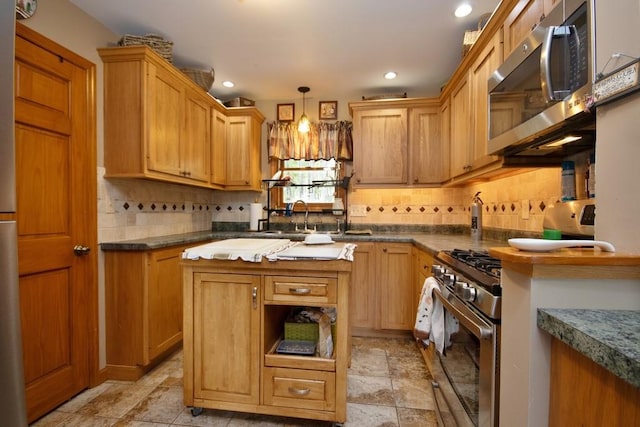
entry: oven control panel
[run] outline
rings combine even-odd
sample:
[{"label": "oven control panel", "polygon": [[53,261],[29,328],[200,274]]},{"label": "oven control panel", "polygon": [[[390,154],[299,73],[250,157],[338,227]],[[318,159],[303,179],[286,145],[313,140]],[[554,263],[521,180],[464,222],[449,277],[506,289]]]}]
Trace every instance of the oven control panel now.
[{"label": "oven control panel", "polygon": [[485,315],[493,319],[500,319],[501,315],[501,295],[494,295],[477,283],[475,283],[446,265],[434,264],[432,267],[432,273],[441,286],[448,288],[455,297],[466,304],[470,305]]}]

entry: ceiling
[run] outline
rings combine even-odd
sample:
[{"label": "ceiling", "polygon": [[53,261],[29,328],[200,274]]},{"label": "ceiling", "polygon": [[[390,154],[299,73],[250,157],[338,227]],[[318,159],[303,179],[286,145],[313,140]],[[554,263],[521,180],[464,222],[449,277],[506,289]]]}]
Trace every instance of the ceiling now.
[{"label": "ceiling", "polygon": [[[216,78],[210,93],[223,101],[239,96],[259,101],[296,99],[301,97],[296,88],[309,85],[308,98],[357,100],[365,96],[385,95],[406,92],[409,97],[436,96],[461,60],[462,43],[465,30],[476,28],[480,16],[495,9],[500,0],[461,0],[473,5],[473,12],[465,18],[454,18],[453,11],[459,2],[447,0],[193,0],[188,2],[175,0],[69,0],[117,34],[158,34],[173,42],[174,65],[215,70]],[[382,75],[391,69],[399,74],[395,80],[385,80]],[[230,89],[221,86],[223,80],[233,80],[237,86]]]}]

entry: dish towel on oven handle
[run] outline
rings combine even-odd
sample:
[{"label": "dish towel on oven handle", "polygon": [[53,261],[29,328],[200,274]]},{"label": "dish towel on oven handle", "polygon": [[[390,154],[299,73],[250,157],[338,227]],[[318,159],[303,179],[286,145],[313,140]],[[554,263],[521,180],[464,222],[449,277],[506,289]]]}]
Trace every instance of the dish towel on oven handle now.
[{"label": "dish towel on oven handle", "polygon": [[414,329],[414,336],[428,345],[429,341],[433,342],[437,351],[442,355],[445,348],[450,346],[450,338],[452,334],[458,331],[459,327],[457,319],[446,310],[446,314],[442,304],[433,294],[433,290],[439,286],[438,282],[432,277],[428,277],[424,282],[418,307]]}]

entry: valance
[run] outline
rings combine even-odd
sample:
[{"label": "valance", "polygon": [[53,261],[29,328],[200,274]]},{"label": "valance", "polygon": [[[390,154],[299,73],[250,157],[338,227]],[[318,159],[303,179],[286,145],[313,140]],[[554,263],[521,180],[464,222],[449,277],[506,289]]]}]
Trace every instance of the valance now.
[{"label": "valance", "polygon": [[327,160],[333,158],[337,160],[352,160],[352,122],[346,121],[340,121],[333,123],[310,123],[310,132],[304,133],[298,132],[297,123],[267,122],[269,153],[270,158],[286,159]]}]

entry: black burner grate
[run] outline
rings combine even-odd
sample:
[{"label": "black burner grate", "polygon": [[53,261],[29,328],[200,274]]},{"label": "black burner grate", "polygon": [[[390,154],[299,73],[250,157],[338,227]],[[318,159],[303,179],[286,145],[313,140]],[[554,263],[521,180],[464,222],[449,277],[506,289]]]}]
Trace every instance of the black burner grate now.
[{"label": "black burner grate", "polygon": [[470,266],[475,269],[483,272],[498,279],[500,278],[501,264],[500,260],[489,255],[487,251],[468,250],[458,249],[454,249],[448,252],[452,258],[456,259]]}]

